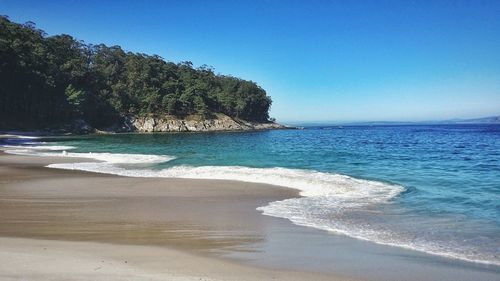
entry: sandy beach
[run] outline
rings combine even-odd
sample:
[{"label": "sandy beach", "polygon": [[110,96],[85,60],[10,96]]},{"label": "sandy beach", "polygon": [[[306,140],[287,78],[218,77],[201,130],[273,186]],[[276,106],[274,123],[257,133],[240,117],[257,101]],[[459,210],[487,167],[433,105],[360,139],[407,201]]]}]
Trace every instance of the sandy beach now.
[{"label": "sandy beach", "polygon": [[266,226],[271,219],[258,213],[255,209],[270,200],[277,200],[299,195],[293,190],[256,184],[227,181],[205,181],[197,180],[129,178],[44,168],[49,163],[73,161],[61,158],[18,156],[1,153],[0,161],[0,279],[5,280],[271,280],[353,280],[335,275],[259,268],[220,258],[217,253],[224,251],[252,251],[252,245],[264,239]]},{"label": "sandy beach", "polygon": [[398,280],[412,281],[423,280],[497,280],[499,270],[495,267],[483,266],[359,240],[293,224],[287,220],[262,215],[256,208],[269,202],[300,196],[296,190],[271,185],[222,180],[206,180],[163,178],[136,178],[78,171],[46,168],[51,163],[72,163],[89,159],[54,157],[22,156],[0,152],[0,280],[286,280],[371,280],[375,281]]}]

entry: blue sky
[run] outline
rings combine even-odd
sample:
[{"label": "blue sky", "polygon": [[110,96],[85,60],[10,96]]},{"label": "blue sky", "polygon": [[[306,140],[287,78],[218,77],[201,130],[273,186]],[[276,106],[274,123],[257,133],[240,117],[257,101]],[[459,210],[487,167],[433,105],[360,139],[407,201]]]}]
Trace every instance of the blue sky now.
[{"label": "blue sky", "polygon": [[242,1],[16,1],[0,0],[0,13],[17,22],[33,21],[50,35],[66,33],[86,42],[121,46],[126,50],[158,55],[175,62],[190,60],[197,66],[205,64],[215,67],[216,71],[255,81],[264,88],[273,99],[271,115],[283,122],[300,121],[357,121],[392,120],[411,121],[479,117],[500,114],[500,1]]}]

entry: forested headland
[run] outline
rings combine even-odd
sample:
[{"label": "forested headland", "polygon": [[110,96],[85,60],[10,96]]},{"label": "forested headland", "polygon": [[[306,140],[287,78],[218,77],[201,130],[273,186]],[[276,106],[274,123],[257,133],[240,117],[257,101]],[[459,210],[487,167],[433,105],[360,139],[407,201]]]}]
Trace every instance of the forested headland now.
[{"label": "forested headland", "polygon": [[120,46],[112,46],[87,44],[68,35],[49,36],[31,22],[20,24],[12,22],[5,16],[0,16],[0,129],[17,129],[40,128],[79,119],[97,128],[109,126],[124,116],[174,116],[180,119],[195,115],[199,118],[211,118],[219,113],[243,120],[268,123],[271,99],[262,88],[254,82],[230,76],[216,74],[212,68],[205,66],[194,68],[191,62],[172,63],[159,56],[124,51]]}]

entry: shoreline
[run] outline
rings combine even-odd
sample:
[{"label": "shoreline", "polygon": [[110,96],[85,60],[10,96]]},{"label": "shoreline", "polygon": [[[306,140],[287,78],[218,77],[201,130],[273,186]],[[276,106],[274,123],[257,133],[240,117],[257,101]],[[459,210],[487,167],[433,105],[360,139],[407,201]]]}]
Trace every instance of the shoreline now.
[{"label": "shoreline", "polygon": [[[266,237],[258,230],[274,219],[261,215],[254,207],[267,201],[298,196],[298,192],[291,189],[226,181],[217,181],[174,179],[139,179],[92,173],[45,168],[44,164],[79,161],[75,159],[11,155],[0,152],[0,253],[0,279],[14,280],[27,276],[32,280],[43,280],[48,278],[76,280],[102,276],[89,270],[92,266],[99,267],[100,256],[115,261],[105,271],[110,280],[118,280],[125,275],[133,274],[135,280],[143,278],[181,280],[252,280],[353,280],[330,274],[260,268],[223,257],[223,252],[247,250],[252,243],[257,243]],[[54,249],[46,266],[32,266],[48,257],[45,249]],[[117,254],[124,256],[130,262],[125,265],[116,261]],[[56,269],[65,263],[73,272]],[[215,210],[209,210],[218,205],[224,205]],[[169,260],[177,260],[174,265]]]},{"label": "shoreline", "polygon": [[[64,248],[66,257],[73,255],[73,249],[84,243],[95,243],[118,246],[137,246],[170,250],[208,259],[217,263],[216,267],[226,274],[248,274],[233,272],[234,266],[245,268],[249,275],[236,280],[326,280],[449,280],[496,280],[499,273],[498,268],[472,264],[341,236],[324,231],[296,225],[285,219],[263,216],[255,209],[270,202],[299,196],[299,190],[270,185],[226,180],[209,180],[162,178],[137,178],[70,170],[52,169],[44,166],[53,163],[72,163],[89,159],[11,155],[0,152],[0,237],[12,237],[42,242],[56,241],[74,243],[69,249]],[[8,254],[23,259],[22,252],[37,251],[33,246]],[[183,269],[183,276],[192,273],[189,269],[196,260],[192,259]],[[235,280],[221,278],[225,275],[205,275],[208,280]],[[252,279],[253,271],[261,273],[260,277]],[[152,262],[150,257],[145,251],[141,256]],[[172,266],[163,260],[163,269]],[[0,241],[0,248],[11,243]],[[47,273],[33,273],[39,277]],[[92,253],[96,259],[99,250]],[[114,278],[123,272],[119,269]],[[24,263],[37,262],[27,259]]]}]

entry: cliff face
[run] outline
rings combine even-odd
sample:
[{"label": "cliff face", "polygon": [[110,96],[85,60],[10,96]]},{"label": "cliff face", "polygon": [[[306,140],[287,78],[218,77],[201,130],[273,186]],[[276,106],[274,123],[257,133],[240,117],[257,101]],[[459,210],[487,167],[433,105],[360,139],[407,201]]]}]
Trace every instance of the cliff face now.
[{"label": "cliff face", "polygon": [[257,130],[276,129],[285,129],[285,126],[272,122],[264,123],[250,122],[235,118],[232,118],[222,114],[218,114],[216,118],[210,119],[197,120],[181,119],[169,116],[159,117],[144,117],[126,116],[121,123],[106,129],[105,132],[196,132],[219,131]]}]

